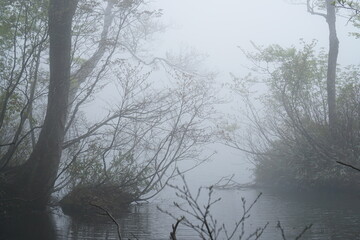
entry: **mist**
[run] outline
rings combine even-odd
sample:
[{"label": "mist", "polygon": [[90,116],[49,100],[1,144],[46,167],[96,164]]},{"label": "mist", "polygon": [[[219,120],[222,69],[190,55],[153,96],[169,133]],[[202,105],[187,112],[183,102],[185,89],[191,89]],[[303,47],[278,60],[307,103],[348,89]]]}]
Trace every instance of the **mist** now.
[{"label": "mist", "polygon": [[16,0],[0,3],[0,67],[0,205],[1,217],[0,238],[9,239],[278,239],[358,239],[360,218],[357,205],[359,198],[360,110],[359,1],[301,0],[216,1],[212,0],[117,0],[113,1],[57,0],[25,1]]}]

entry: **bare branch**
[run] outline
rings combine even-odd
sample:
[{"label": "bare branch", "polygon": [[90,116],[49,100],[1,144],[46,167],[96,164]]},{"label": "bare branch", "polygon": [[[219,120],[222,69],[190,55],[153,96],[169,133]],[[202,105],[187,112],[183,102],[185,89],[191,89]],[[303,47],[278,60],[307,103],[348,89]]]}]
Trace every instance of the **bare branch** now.
[{"label": "bare branch", "polygon": [[112,215],[109,211],[99,205],[93,203],[89,203],[90,205],[100,209],[101,210],[108,216],[117,227],[117,233],[119,240],[121,240],[122,239],[121,234],[120,225]]},{"label": "bare branch", "polygon": [[360,168],[358,168],[350,164],[345,163],[341,161],[335,161],[338,163],[342,165],[353,169],[360,172]]}]

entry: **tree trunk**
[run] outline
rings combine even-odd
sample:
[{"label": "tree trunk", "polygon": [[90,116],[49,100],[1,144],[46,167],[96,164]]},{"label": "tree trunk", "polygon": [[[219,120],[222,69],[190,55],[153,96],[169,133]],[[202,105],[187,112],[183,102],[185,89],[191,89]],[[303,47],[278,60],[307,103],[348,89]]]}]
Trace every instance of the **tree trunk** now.
[{"label": "tree trunk", "polygon": [[329,29],[329,51],[328,58],[327,81],[327,90],[328,98],[327,96],[328,106],[328,111],[329,125],[330,131],[333,137],[336,137],[336,125],[337,121],[336,106],[336,70],[338,53],[339,45],[339,41],[337,37],[336,28],[336,16],[334,2],[333,0],[326,0],[326,4],[327,12],[326,19]]},{"label": "tree trunk", "polygon": [[70,81],[70,64],[71,42],[71,30],[72,20],[77,4],[78,0],[50,0],[49,11],[50,62],[50,78],[47,110],[45,120],[36,145],[27,162],[18,170],[14,170],[11,174],[13,177],[10,191],[12,196],[31,202],[31,206],[42,207],[46,206],[53,188],[54,183],[57,173],[61,156],[68,105],[68,100]]}]

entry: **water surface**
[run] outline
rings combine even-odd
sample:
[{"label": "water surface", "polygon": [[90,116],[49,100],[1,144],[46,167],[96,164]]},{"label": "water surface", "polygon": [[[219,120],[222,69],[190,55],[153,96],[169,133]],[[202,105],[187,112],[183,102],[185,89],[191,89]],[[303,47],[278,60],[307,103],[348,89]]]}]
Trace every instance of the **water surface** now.
[{"label": "water surface", "polygon": [[[257,228],[269,223],[261,239],[272,240],[281,239],[281,231],[276,227],[279,220],[285,231],[287,239],[294,239],[306,225],[313,224],[312,228],[301,239],[360,239],[360,218],[359,195],[354,194],[350,195],[336,192],[324,194],[295,193],[281,193],[269,191],[263,191],[262,195],[251,211],[245,225],[245,237]],[[10,219],[1,219],[1,232],[0,239],[52,239],[56,240],[69,239],[117,239],[117,229],[115,224],[105,217],[96,218],[92,217],[74,218],[64,215],[60,209],[54,208],[49,215],[34,214],[24,214],[23,216]],[[131,206],[130,210],[117,217],[123,239],[139,239],[156,240],[169,239],[170,227],[176,221],[171,217],[158,210],[158,207],[170,212],[179,217],[184,214],[173,206],[173,201],[179,201],[172,192],[164,194],[150,203]],[[259,194],[260,190],[247,189],[239,190],[215,191],[215,197],[221,197],[221,201],[213,207],[212,214],[220,223],[224,223],[230,231],[234,227],[234,223],[242,217],[242,208],[241,197],[245,198],[248,206]],[[184,226],[180,226],[177,232],[178,239],[199,239],[195,232]],[[206,201],[206,195],[202,200]]]}]

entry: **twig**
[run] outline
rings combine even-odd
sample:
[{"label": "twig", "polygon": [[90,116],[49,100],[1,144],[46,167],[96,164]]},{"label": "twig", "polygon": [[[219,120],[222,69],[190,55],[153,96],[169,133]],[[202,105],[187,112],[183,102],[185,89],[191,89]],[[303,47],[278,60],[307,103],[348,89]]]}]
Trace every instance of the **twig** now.
[{"label": "twig", "polygon": [[89,203],[90,205],[100,209],[100,210],[104,211],[107,216],[116,224],[117,228],[117,232],[119,240],[122,240],[120,229],[120,225],[119,224],[109,211],[102,207],[93,203]]},{"label": "twig", "polygon": [[286,240],[284,229],[282,227],[280,222],[279,220],[276,227],[280,229],[282,238],[284,240]]},{"label": "twig", "polygon": [[185,217],[183,215],[181,218],[176,221],[175,226],[173,223],[172,226],[172,232],[170,232],[170,240],[177,240],[176,236],[176,232],[177,228],[180,223]]},{"label": "twig", "polygon": [[[255,200],[251,202],[249,206],[246,206],[246,202],[244,198],[242,198],[243,209],[243,213],[235,224],[235,226],[229,233],[224,223],[219,226],[217,221],[212,214],[211,207],[222,199],[220,198],[213,199],[213,194],[214,190],[213,186],[206,188],[208,197],[207,202],[203,205],[199,200],[203,192],[204,187],[199,188],[196,194],[192,194],[184,176],[179,174],[183,182],[183,187],[175,186],[168,184],[171,188],[176,189],[176,194],[178,198],[185,200],[187,207],[185,207],[174,201],[174,206],[184,214],[185,214],[180,220],[171,213],[158,207],[160,211],[170,216],[176,220],[176,225],[172,225],[174,231],[170,233],[170,240],[176,240],[175,234],[177,226],[182,219],[181,225],[182,224],[198,233],[200,239],[207,240],[215,240],[220,238],[220,234],[224,233],[226,240],[233,239],[238,234],[238,235],[238,239],[243,239],[245,231],[245,222],[250,216],[250,211],[261,196],[260,193]],[[262,234],[268,224],[265,225],[249,235],[246,239],[254,238],[258,239]],[[239,228],[241,229],[241,233],[237,233]]]},{"label": "twig", "polygon": [[299,240],[303,235],[305,232],[309,230],[312,226],[312,224],[306,226],[305,227],[301,233],[295,238],[295,240]]},{"label": "twig", "polygon": [[[303,230],[300,233],[300,234],[295,237],[295,240],[299,240],[305,233],[306,232],[312,227],[312,224],[305,226]],[[278,221],[277,226],[277,228],[279,228],[281,232],[282,238],[283,240],[287,240],[285,234],[284,230],[280,223],[280,221]]]},{"label": "twig", "polygon": [[335,161],[338,163],[344,166],[349,167],[355,170],[360,172],[360,168],[358,168],[354,166],[340,161]]},{"label": "twig", "polygon": [[0,144],[0,147],[3,147],[13,145],[16,143],[14,142],[10,142],[12,143]]}]

